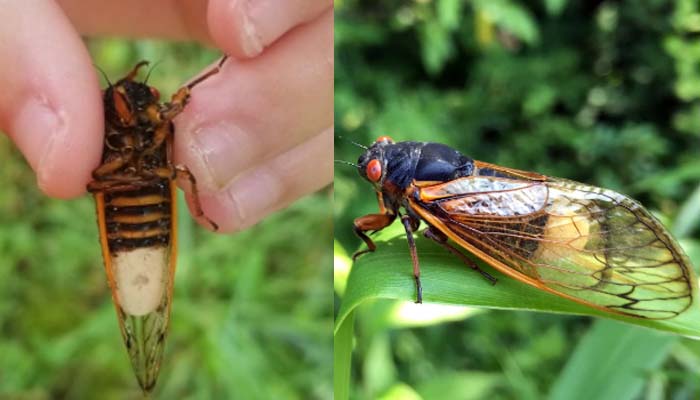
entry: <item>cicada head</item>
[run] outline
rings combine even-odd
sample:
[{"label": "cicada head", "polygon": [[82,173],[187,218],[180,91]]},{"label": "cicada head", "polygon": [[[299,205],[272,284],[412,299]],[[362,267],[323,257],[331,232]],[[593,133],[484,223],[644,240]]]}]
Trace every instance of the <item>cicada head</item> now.
[{"label": "cicada head", "polygon": [[386,154],[387,146],[394,144],[393,140],[387,136],[382,136],[359,157],[357,165],[358,165],[358,170],[361,176],[373,184],[378,191],[380,192],[387,175],[387,159]]},{"label": "cicada head", "polygon": [[144,82],[139,82],[134,79],[141,67],[147,65],[147,62],[139,62],[134,68],[126,77],[111,85],[105,90],[103,100],[105,111],[106,122],[116,127],[130,127],[157,122],[153,120],[158,118],[158,104],[160,95],[157,89]]}]

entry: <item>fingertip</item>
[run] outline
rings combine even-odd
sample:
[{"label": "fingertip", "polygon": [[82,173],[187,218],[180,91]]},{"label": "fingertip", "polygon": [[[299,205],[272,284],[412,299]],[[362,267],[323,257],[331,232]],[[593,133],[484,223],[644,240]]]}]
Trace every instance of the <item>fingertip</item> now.
[{"label": "fingertip", "polygon": [[[268,168],[257,168],[253,171],[249,171],[238,178],[228,187],[216,192],[200,193],[199,200],[204,216],[196,218],[198,222],[206,228],[211,229],[206,220],[209,219],[218,225],[217,233],[231,233],[246,229],[258,223],[264,216],[281,207],[280,201],[284,195],[284,183],[279,181],[276,175],[271,174]],[[188,198],[188,203],[191,211],[195,210],[192,200]]]},{"label": "fingertip", "polygon": [[[103,126],[101,97],[97,77],[92,67],[90,57],[82,41],[58,6],[52,2],[12,2],[11,7],[0,8],[0,18],[7,23],[0,25],[0,54],[13,55],[0,65],[0,124],[16,144],[36,173],[38,185],[47,195],[62,198],[74,197],[84,193],[91,171],[97,164],[101,155]],[[41,20],[42,24],[36,24],[35,20]]]},{"label": "fingertip", "polygon": [[[251,227],[273,212],[286,207],[303,196],[318,190],[332,181],[332,153],[333,127],[329,127],[299,146],[251,168],[238,176],[224,188],[215,192],[200,193],[199,198],[201,209],[206,217],[197,220],[204,226],[207,218],[219,225],[218,232],[225,233],[238,231]],[[190,210],[194,210],[192,203],[189,198]]]},{"label": "fingertip", "polygon": [[275,0],[211,0],[208,10],[208,18],[211,37],[226,53],[237,58],[250,58],[259,55],[263,50],[285,34],[297,26],[315,19],[333,6],[332,0],[287,0],[282,2]]},{"label": "fingertip", "polygon": [[76,196],[80,193],[76,185],[70,182],[72,175],[62,176],[60,180],[56,179],[55,174],[56,168],[60,169],[60,162],[57,162],[57,149],[61,141],[60,137],[66,135],[66,113],[58,111],[50,105],[46,99],[30,98],[17,114],[11,128],[12,136],[17,146],[36,174],[37,185],[46,194],[53,197],[66,198]]},{"label": "fingertip", "polygon": [[[100,96],[95,77],[95,86],[85,82],[65,87],[56,88],[59,84],[53,80],[45,82],[43,94],[35,93],[29,96],[11,121],[10,135],[35,172],[38,186],[48,196],[60,198],[71,198],[84,194],[86,185],[91,178],[91,172],[100,161],[103,126]],[[85,74],[81,74],[86,82]]]},{"label": "fingertip", "polygon": [[211,0],[208,10],[208,17],[210,34],[214,40],[226,54],[240,59],[252,57],[262,52],[264,45],[258,35],[246,9],[248,2],[243,0]]}]

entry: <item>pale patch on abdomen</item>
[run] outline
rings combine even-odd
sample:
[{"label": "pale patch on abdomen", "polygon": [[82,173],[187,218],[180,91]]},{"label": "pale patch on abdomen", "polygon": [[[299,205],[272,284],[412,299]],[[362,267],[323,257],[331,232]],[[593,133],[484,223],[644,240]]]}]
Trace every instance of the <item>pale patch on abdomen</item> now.
[{"label": "pale patch on abdomen", "polygon": [[115,252],[112,257],[112,264],[114,272],[117,293],[121,307],[125,313],[135,316],[142,316],[156,310],[160,304],[163,296],[167,292],[169,276],[169,252],[167,247],[147,247]]}]

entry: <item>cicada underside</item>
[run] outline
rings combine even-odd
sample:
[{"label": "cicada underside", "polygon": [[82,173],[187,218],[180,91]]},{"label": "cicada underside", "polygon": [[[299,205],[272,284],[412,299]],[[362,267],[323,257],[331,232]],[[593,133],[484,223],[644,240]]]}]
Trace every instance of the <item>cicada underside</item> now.
[{"label": "cicada underside", "polygon": [[[196,182],[186,167],[173,164],[172,155],[174,136],[173,118],[184,109],[189,99],[191,89],[197,84],[218,71],[226,58],[224,57],[216,68],[176,92],[170,102],[160,103],[157,89],[136,80],[137,72],[148,62],[139,62],[127,76],[106,88],[103,98],[105,113],[105,136],[101,166],[93,171],[93,180],[87,188],[95,197],[100,240],[105,267],[123,338],[135,373],[141,387],[146,392],[152,390],[157,380],[169,323],[177,252],[176,205],[176,178],[185,178],[190,182],[197,213],[205,218],[198,203]],[[215,230],[217,225],[207,219]]]}]

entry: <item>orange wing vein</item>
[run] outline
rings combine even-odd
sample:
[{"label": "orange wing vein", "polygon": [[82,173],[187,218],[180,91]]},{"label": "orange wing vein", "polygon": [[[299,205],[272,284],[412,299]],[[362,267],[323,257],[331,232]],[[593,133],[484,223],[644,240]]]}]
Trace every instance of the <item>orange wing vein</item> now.
[{"label": "orange wing vein", "polygon": [[637,202],[616,192],[561,179],[538,176],[526,176],[505,170],[493,176],[475,176],[457,179],[446,183],[427,185],[416,182],[410,189],[409,204],[422,218],[459,244],[503,273],[541,289],[595,308],[636,317],[655,319],[672,318],[689,308],[695,296],[697,283],[687,256],[661,223]]}]

